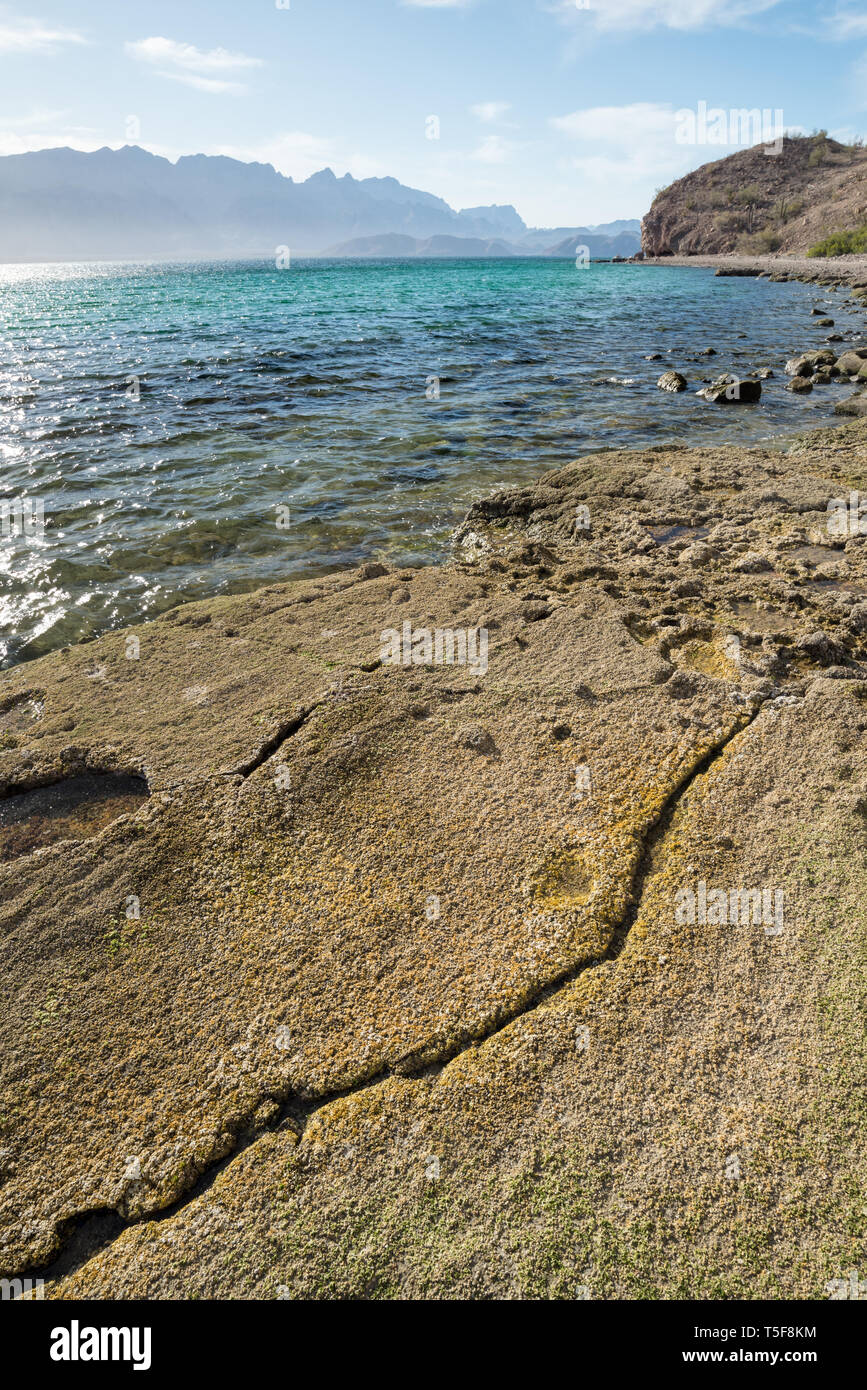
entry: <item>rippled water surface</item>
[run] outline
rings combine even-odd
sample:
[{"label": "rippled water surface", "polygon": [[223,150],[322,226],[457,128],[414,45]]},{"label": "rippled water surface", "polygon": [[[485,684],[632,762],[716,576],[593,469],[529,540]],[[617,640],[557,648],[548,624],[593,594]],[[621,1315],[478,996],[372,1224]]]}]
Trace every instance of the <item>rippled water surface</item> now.
[{"label": "rippled water surface", "polygon": [[[450,530],[473,500],[503,485],[526,481],[593,448],[667,442],[752,442],[828,421],[844,387],[827,387],[801,399],[784,391],[785,358],[826,340],[808,312],[815,303],[827,308],[848,341],[861,324],[839,295],[801,284],[721,278],[704,269],[593,265],[530,259],[475,262],[299,262],[284,271],[266,263],[0,267],[0,451],[0,501],[7,502],[7,534],[0,538],[0,659],[8,663],[157,613],[182,601],[331,569],[377,554],[415,564],[444,555]],[[757,406],[710,406],[692,394],[706,378],[765,365],[777,373]],[[659,392],[655,381],[668,364],[683,370],[692,390],[679,396]],[[45,527],[18,525],[16,507],[44,508]]]}]

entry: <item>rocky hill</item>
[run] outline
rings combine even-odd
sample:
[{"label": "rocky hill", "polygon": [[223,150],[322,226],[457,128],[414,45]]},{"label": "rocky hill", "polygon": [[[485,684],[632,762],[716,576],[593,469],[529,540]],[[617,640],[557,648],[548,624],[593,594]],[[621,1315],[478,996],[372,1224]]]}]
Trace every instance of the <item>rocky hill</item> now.
[{"label": "rocky hill", "polygon": [[805,252],[836,231],[853,231],[867,223],[867,150],[860,145],[846,146],[822,134],[783,139],[778,154],[766,152],[774,147],[757,146],[704,165],[659,192],[642,223],[642,248],[646,256],[764,252]]}]

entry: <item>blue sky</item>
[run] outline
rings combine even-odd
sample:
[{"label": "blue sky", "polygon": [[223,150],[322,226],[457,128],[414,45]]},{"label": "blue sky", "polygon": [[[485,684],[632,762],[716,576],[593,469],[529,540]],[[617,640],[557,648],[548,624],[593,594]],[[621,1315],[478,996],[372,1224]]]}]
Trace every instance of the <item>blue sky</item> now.
[{"label": "blue sky", "polygon": [[34,0],[26,6],[0,3],[0,154],[61,145],[84,149],[135,143],[171,158],[198,151],[262,160],[299,179],[327,165],[339,175],[390,175],[444,197],[455,207],[512,202],[530,225],[572,225],[642,215],[659,185],[736,147],[740,138],[730,127],[729,145],[684,142],[683,110],[779,109],[787,129],[825,127],[844,138],[867,132],[867,2],[776,0],[289,0],[142,0],[130,6],[114,0]]}]

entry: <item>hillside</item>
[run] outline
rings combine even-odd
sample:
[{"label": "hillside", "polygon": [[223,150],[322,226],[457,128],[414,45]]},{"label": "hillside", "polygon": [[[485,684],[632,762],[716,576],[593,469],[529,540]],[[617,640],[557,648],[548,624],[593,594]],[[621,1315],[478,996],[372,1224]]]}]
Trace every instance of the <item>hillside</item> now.
[{"label": "hillside", "polygon": [[855,229],[867,222],[867,149],[860,146],[845,146],[821,133],[817,136],[784,138],[779,155],[769,155],[761,145],[702,166],[659,192],[642,223],[642,248],[646,256],[772,252],[803,253],[834,232]]},{"label": "hillside", "polygon": [[[400,238],[408,249],[437,237],[441,248],[383,254],[535,254],[536,246],[542,253],[568,234],[590,245],[593,254],[606,257],[611,240],[601,228],[596,251],[582,228],[530,229],[510,204],[455,210],[437,196],[404,185],[394,178],[339,178],[328,168],[299,183],[268,165],[197,154],[170,161],[132,145],[116,150],[106,148],[86,153],[62,147],[0,158],[0,262],[214,257],[273,256],[277,247],[288,245],[293,255],[384,253],[335,249],[361,238]],[[617,231],[616,241],[638,250],[638,226]],[[472,249],[457,241],[474,240]]]}]

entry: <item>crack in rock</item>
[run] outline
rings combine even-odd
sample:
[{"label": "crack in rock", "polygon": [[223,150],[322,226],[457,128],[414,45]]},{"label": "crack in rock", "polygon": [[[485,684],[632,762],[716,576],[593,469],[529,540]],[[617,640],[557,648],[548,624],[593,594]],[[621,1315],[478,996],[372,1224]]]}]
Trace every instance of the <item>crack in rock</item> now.
[{"label": "crack in rock", "polygon": [[[670,829],[674,815],[692,786],[721,758],[733,740],[749,728],[763,708],[764,701],[750,711],[738,725],[714,745],[677,783],[647,829],[630,885],[628,903],[620,922],[613,928],[609,945],[601,957],[575,965],[541,987],[534,995],[503,1015],[479,1036],[445,1048],[440,1058],[413,1066],[411,1056],[349,1087],[307,1100],[291,1091],[260,1096],[256,1109],[270,1101],[280,1107],[272,1121],[256,1126],[239,1127],[232,1151],[207,1166],[183,1195],[165,1209],[129,1221],[115,1209],[103,1207],[66,1218],[58,1227],[59,1252],[48,1265],[19,1271],[17,1276],[38,1277],[50,1283],[74,1273],[118,1239],[128,1227],[169,1220],[210,1188],[227,1166],[267,1132],[292,1132],[301,1144],[310,1121],[317,1112],[345,1098],[382,1085],[390,1080],[417,1081],[438,1076],[454,1058],[491,1040],[517,1020],[529,1015],[587,972],[619,958],[638,915],[657,846]],[[324,701],[319,701],[284,726],[239,773],[247,777],[276,752],[282,742],[294,734]]]}]

